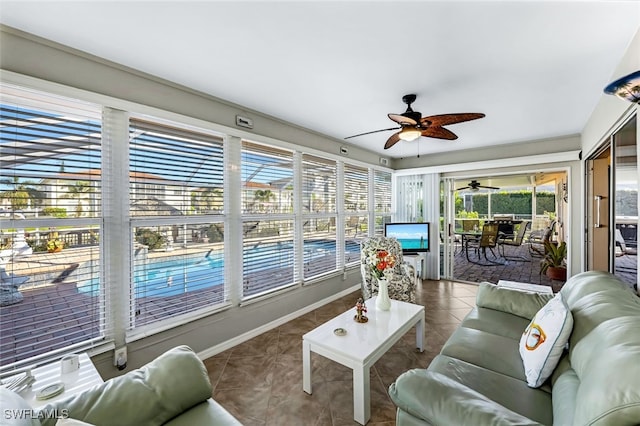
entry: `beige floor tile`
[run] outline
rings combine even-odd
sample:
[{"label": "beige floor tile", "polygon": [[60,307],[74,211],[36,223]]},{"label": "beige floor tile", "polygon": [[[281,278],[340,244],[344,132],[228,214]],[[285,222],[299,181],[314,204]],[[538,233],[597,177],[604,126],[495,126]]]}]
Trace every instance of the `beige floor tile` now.
[{"label": "beige floor tile", "polygon": [[[204,361],[214,388],[213,397],[245,425],[301,425],[324,426],[357,425],[353,418],[352,370],[312,352],[312,394],[308,395],[302,389],[302,335],[335,316],[353,307],[359,293],[354,292],[213,357]],[[442,281],[424,281],[418,293],[417,302],[425,306],[426,325],[424,339],[425,351],[420,353],[415,349],[415,327],[402,337],[371,369],[371,418],[367,426],[390,426],[395,424],[396,409],[388,394],[388,388],[401,373],[414,368],[426,368],[474,305],[477,285]]]}]

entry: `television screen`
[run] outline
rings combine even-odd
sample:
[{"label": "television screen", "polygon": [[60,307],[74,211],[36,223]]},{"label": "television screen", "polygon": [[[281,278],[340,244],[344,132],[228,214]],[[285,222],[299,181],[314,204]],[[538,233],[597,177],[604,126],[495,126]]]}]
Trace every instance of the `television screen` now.
[{"label": "television screen", "polygon": [[385,236],[390,237],[395,237],[399,242],[404,254],[415,252],[425,252],[430,250],[430,225],[427,221],[423,223],[385,223]]}]

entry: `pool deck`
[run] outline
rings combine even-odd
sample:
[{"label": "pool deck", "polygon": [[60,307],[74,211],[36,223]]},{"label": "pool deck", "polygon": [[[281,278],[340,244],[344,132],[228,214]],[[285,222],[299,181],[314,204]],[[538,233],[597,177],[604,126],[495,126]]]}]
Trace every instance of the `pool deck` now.
[{"label": "pool deck", "polygon": [[[58,275],[45,285],[33,285],[28,282],[19,289],[24,297],[23,302],[0,308],[0,366],[17,361],[13,354],[41,348],[60,347],[83,341],[98,335],[100,306],[98,297],[79,292],[76,288],[77,279],[74,272],[79,264],[89,261],[99,254],[83,249],[68,249],[58,253],[40,253],[15,261],[9,271],[19,275],[27,270],[36,271],[43,276],[53,273]],[[455,279],[464,282],[478,282],[487,281],[495,283],[500,279],[538,284],[550,285],[556,292],[563,283],[552,282],[544,275],[539,274],[540,258],[534,258],[528,262],[507,261],[502,265],[483,266],[468,262],[464,254],[457,254],[455,258]],[[190,307],[198,300],[202,306],[210,305],[212,300],[222,300],[222,286],[216,286],[194,292],[164,297],[144,297],[136,300],[137,315],[135,320],[138,325],[180,314],[183,298],[189,298]],[[616,258],[617,275],[632,286],[636,276],[637,255],[625,255]],[[189,254],[206,254],[213,244],[203,244],[202,246],[182,248],[167,252],[150,252],[150,257],[156,258]],[[263,280],[263,286],[251,288],[252,294],[269,289],[273,283]],[[316,271],[308,270],[305,275],[312,275]],[[61,333],[60,324],[64,324],[65,332]],[[51,334],[41,333],[48,328]],[[41,339],[34,341],[35,334]]]}]

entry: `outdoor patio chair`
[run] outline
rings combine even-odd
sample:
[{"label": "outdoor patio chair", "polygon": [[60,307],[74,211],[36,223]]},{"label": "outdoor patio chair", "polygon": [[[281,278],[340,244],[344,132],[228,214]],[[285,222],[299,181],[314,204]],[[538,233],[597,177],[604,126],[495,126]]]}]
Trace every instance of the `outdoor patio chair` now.
[{"label": "outdoor patio chair", "polygon": [[510,246],[518,248],[522,245],[526,231],[527,231],[531,224],[530,221],[525,220],[521,222],[517,231],[515,234],[507,235],[503,235],[499,236],[498,241],[498,249],[501,254],[503,258],[513,260],[530,261],[530,259],[522,256],[516,255],[505,255],[505,246]]},{"label": "outdoor patio chair", "polygon": [[530,255],[536,257],[544,257],[545,253],[544,242],[550,241],[553,231],[555,227],[556,221],[553,221],[549,226],[543,229],[531,231],[527,240]]},{"label": "outdoor patio chair", "polygon": [[[350,230],[352,229],[354,233],[353,237],[356,237],[360,231],[361,234],[362,232],[362,225],[360,221],[360,218],[356,216],[352,216],[354,217],[349,217],[348,221],[346,225],[346,228]],[[346,229],[345,232],[346,234]]]},{"label": "outdoor patio chair", "polygon": [[396,261],[388,286],[388,292],[391,299],[412,303],[415,303],[416,285],[416,272],[413,266],[404,262],[401,246],[395,238],[390,238],[383,236],[377,236],[364,239],[361,244],[361,261],[362,291],[363,299],[367,300],[378,292],[378,283],[367,263],[367,256],[374,254],[379,250],[384,250],[395,257]]},{"label": "outdoor patio chair", "polygon": [[[483,225],[482,232],[479,238],[475,239],[469,238],[465,239],[465,249],[467,260],[472,263],[487,266],[499,264],[503,263],[498,261],[494,251],[492,249],[496,247],[498,240],[498,232],[499,227],[497,223],[489,223]],[[471,260],[469,254],[470,250],[474,250],[477,253],[478,261]],[[491,252],[495,260],[490,260],[487,256],[487,248]],[[486,262],[484,263],[481,262],[481,252],[484,257]]]},{"label": "outdoor patio chair", "polygon": [[5,264],[0,264],[0,306],[6,306],[21,302],[23,300],[23,296],[17,288],[29,280],[29,277],[21,276],[17,276],[12,273],[6,273]]},{"label": "outdoor patio chair", "polygon": [[627,246],[622,234],[620,230],[616,228],[615,233],[615,253],[617,257],[627,254],[637,255],[637,249],[633,248]]}]

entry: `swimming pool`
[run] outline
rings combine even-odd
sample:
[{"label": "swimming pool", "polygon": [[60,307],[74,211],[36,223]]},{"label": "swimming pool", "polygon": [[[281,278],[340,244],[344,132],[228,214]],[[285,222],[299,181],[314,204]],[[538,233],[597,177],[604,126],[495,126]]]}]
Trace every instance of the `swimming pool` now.
[{"label": "swimming pool", "polygon": [[[187,258],[180,256],[175,256],[159,260],[147,259],[143,261],[136,262],[133,273],[133,279],[135,298],[154,297],[168,297],[204,289],[224,284],[224,256],[223,251],[210,252],[202,256]],[[243,253],[244,275],[257,274],[263,277],[276,270],[289,270],[293,268],[293,245],[291,241],[260,244],[246,248]],[[336,256],[335,240],[316,240],[304,242],[304,264],[329,256]],[[100,289],[98,277],[77,283],[78,292],[97,295]],[[350,241],[345,244],[345,252],[352,256],[361,251],[358,242]],[[273,281],[275,286],[279,285],[277,281]]]}]

